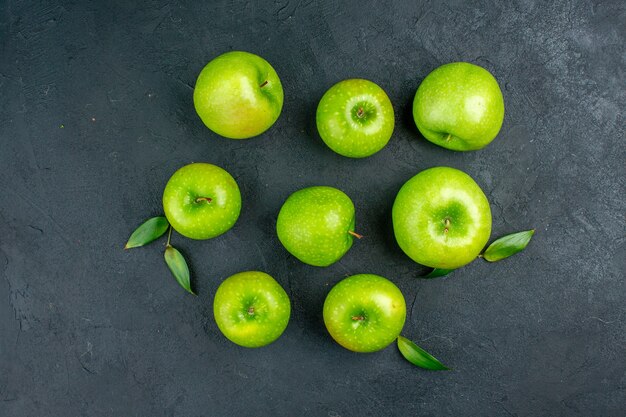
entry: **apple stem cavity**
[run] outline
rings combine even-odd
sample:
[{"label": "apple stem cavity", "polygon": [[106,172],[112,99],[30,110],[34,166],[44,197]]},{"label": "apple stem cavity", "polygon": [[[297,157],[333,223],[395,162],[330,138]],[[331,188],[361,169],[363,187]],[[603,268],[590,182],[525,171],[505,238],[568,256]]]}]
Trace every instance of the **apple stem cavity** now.
[{"label": "apple stem cavity", "polygon": [[358,239],[362,239],[364,236],[353,231],[348,231],[348,233],[354,237],[356,237]]},{"label": "apple stem cavity", "polygon": [[260,83],[260,88],[262,88],[268,84],[268,80],[265,80],[261,85]]},{"label": "apple stem cavity", "polygon": [[195,200],[196,203],[201,203],[199,202],[206,201],[207,203],[211,203],[212,202],[212,198],[206,197],[197,197]]}]

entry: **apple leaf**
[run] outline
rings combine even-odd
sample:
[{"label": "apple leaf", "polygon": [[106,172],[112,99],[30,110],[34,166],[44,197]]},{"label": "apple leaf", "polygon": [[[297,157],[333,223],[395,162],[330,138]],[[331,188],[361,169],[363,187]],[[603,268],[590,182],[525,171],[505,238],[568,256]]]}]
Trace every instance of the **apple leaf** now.
[{"label": "apple leaf", "polygon": [[482,256],[484,259],[490,262],[495,262],[511,256],[523,250],[529,243],[534,233],[534,229],[507,235],[496,240],[485,250]]},{"label": "apple leaf", "polygon": [[153,241],[163,235],[167,231],[169,224],[166,218],[162,216],[159,216],[148,219],[133,232],[125,246],[125,249],[128,249],[143,246]]},{"label": "apple leaf", "polygon": [[430,370],[451,370],[438,360],[427,352],[408,339],[401,336],[398,336],[397,342],[399,350],[406,360],[419,367]]},{"label": "apple leaf", "polygon": [[188,267],[184,257],[176,248],[168,244],[164,254],[165,261],[177,281],[185,290],[194,295],[196,294],[191,290],[190,281],[190,275]]},{"label": "apple leaf", "polygon": [[447,275],[453,271],[454,271],[454,269],[450,269],[434,268],[431,272],[423,276],[423,278],[432,278],[441,277]]}]

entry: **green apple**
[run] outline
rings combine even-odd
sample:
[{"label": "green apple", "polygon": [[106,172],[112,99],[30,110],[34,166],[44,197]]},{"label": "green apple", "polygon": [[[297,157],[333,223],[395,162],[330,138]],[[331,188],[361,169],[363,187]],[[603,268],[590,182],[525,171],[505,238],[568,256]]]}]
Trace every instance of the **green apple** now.
[{"label": "green apple", "polygon": [[472,261],[478,256],[490,237],[492,221],[489,203],[484,193],[478,185],[470,176],[459,170],[447,167],[434,167],[421,172],[405,183],[397,194],[392,210],[393,226],[396,239],[401,249],[413,260],[429,267],[445,269],[455,269]]},{"label": "green apple", "polygon": [[222,234],[231,228],[238,218],[241,208],[241,198],[239,188],[233,177],[225,170],[217,166],[206,163],[194,163],[185,166],[176,171],[168,181],[163,194],[163,206],[167,219],[172,227],[183,236],[194,239],[209,239]]},{"label": "green apple", "polygon": [[214,298],[213,310],[216,322],[221,332],[230,340],[239,345],[252,348],[264,346],[276,340],[284,331],[289,321],[291,308],[289,297],[277,281],[266,273],[257,271],[249,271],[235,274],[227,279],[219,286]]},{"label": "green apple", "polygon": [[362,79],[349,79],[337,83],[324,94],[318,106],[316,116],[317,129],[322,139],[332,150],[341,155],[356,158],[367,157],[381,150],[388,142],[391,137],[394,127],[394,111],[390,100],[382,88],[370,81]]},{"label": "green apple", "polygon": [[406,306],[404,297],[398,287],[388,280],[380,276],[371,274],[360,274],[345,278],[333,287],[326,298],[323,309],[323,316],[326,327],[334,340],[347,349],[358,352],[374,352],[384,348],[397,339],[404,325],[406,317]]},{"label": "green apple", "polygon": [[271,65],[261,57],[247,52],[233,51],[221,55],[209,62],[200,73],[196,82],[193,96],[195,109],[206,126],[219,135],[233,139],[244,139],[259,135],[271,127],[279,117],[283,103],[283,89],[277,73]]},{"label": "green apple", "polygon": [[286,200],[279,213],[277,221],[277,234],[280,241],[289,252],[301,261],[314,266],[327,266],[339,260],[350,249],[354,237],[363,237],[354,232],[355,222],[355,208],[350,198],[343,192],[335,188],[324,186],[315,186],[302,189],[294,193]]},{"label": "green apple", "polygon": [[465,151],[481,149],[491,142],[497,135],[502,125],[504,116],[504,103],[502,93],[495,78],[485,68],[465,62],[457,62],[444,65],[436,69],[425,78],[417,90],[413,104],[413,116],[418,129],[426,139],[445,148],[458,151]]}]

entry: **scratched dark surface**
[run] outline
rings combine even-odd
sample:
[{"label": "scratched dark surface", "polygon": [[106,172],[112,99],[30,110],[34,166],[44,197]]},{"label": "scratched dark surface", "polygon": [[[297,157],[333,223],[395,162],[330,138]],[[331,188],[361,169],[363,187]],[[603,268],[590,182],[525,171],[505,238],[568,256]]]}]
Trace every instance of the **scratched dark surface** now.
[{"label": "scratched dark surface", "polygon": [[[3,0],[0,11],[0,416],[409,416],[623,416],[626,407],[625,314],[625,202],[626,10],[622,1],[540,2],[529,1],[359,2],[193,2],[185,7],[169,1],[47,2]],[[389,223],[392,201],[402,183],[421,170],[438,164],[468,171],[484,189],[493,207],[493,236],[530,228],[538,230],[527,251],[495,265],[477,261],[447,278],[428,281],[415,278],[426,269],[411,262],[396,246]],[[162,260],[163,242],[128,252],[121,250],[131,231],[147,217],[161,213],[160,196],[167,179],[177,168],[195,160],[221,165],[235,176],[242,190],[243,210],[236,227],[220,238],[199,242],[172,237],[191,263],[197,299],[180,290]],[[423,140],[412,123],[410,107],[418,83],[438,65],[459,59],[486,66],[499,80],[505,97],[506,117],[500,136],[485,150],[455,154]],[[322,302],[331,285],[347,274],[372,272],[391,278],[403,291],[410,309],[404,333],[456,370],[445,373],[424,372],[406,363],[393,346],[376,354],[358,355],[342,349],[327,336],[321,317]],[[248,142],[222,139],[206,129],[194,112],[191,93],[198,73],[208,60],[230,49],[253,51],[271,62],[281,77],[286,95],[283,113],[272,130]],[[341,187],[357,204],[357,230],[365,235],[340,262],[326,269],[300,264],[281,247],[274,232],[276,214],[285,198],[298,188],[320,184]],[[319,139],[314,125],[315,106],[326,89],[339,80],[353,77],[371,78],[387,91],[396,110],[397,128],[387,148],[369,159],[351,160],[332,153]],[[283,338],[266,348],[248,351],[226,341],[212,319],[212,297],[220,281],[236,272],[258,268],[276,277],[292,298],[293,316]]]}]

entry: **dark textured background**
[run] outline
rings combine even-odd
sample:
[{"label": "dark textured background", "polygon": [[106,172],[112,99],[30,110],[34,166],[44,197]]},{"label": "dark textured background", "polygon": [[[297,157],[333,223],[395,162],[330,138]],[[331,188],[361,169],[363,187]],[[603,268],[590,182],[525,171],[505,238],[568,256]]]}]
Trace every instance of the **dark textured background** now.
[{"label": "dark textured background", "polygon": [[[173,2],[41,2],[3,0],[0,9],[0,416],[372,416],[395,415],[454,416],[623,416],[626,407],[625,314],[625,203],[626,13],[624,2],[451,1],[443,2],[285,2],[197,1],[182,7]],[[415,278],[425,269],[414,264],[396,246],[390,225],[390,208],[400,185],[422,169],[445,164],[469,172],[484,189],[492,204],[494,236],[531,228],[538,230],[526,252],[495,265],[477,261],[447,278],[428,281]],[[240,220],[228,234],[200,243],[175,236],[172,241],[189,257],[197,299],[180,290],[163,263],[162,242],[128,252],[121,250],[131,231],[147,217],[161,213],[160,195],[167,179],[178,167],[196,160],[221,165],[239,180],[244,203]],[[455,154],[423,140],[412,123],[410,107],[418,83],[435,67],[459,59],[486,66],[501,83],[507,112],[500,136],[485,150]],[[330,286],[347,274],[372,272],[391,278],[404,291],[410,311],[404,333],[455,369],[446,373],[424,372],[404,362],[394,346],[375,354],[355,354],[342,349],[327,336],[321,317],[322,302]],[[270,132],[246,142],[221,139],[204,127],[193,109],[192,92],[197,74],[210,59],[233,48],[255,52],[271,62],[282,79],[286,97],[283,114]],[[295,190],[318,183],[342,188],[356,202],[358,231],[366,236],[338,264],[322,269],[302,265],[284,251],[274,233],[275,217],[284,199]],[[314,116],[317,100],[334,82],[351,77],[366,77],[384,87],[394,104],[398,126],[387,148],[363,161],[340,157],[325,147],[315,131]],[[235,272],[258,268],[275,276],[292,297],[293,317],[282,339],[267,348],[246,351],[226,341],[212,319],[211,299],[220,281]]]}]

